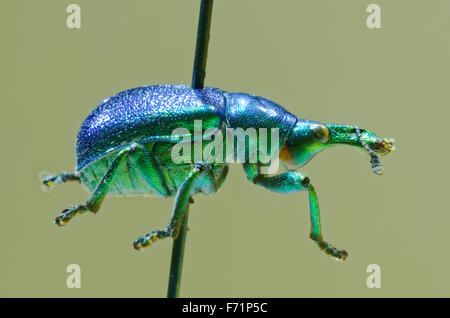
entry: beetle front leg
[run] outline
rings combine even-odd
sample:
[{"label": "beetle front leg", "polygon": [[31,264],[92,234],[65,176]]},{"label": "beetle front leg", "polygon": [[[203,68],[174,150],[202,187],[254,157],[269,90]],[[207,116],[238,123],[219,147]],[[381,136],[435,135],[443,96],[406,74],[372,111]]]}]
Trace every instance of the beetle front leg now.
[{"label": "beetle front leg", "polygon": [[195,191],[194,183],[196,179],[204,173],[209,173],[211,169],[211,165],[203,163],[196,163],[186,179],[179,189],[176,197],[171,220],[166,229],[154,231],[146,235],[140,237],[133,242],[134,249],[140,250],[149,246],[156,241],[169,237],[175,238],[178,236],[181,225],[185,215],[185,211],[189,208],[189,205],[192,201],[191,195],[193,195]]},{"label": "beetle front leg", "polygon": [[310,211],[310,217],[311,223],[310,238],[316,242],[320,249],[330,256],[334,257],[338,260],[345,260],[349,254],[344,250],[339,250],[334,247],[323,240],[320,222],[320,213],[317,195],[308,177],[303,175],[299,172],[291,171],[278,175],[270,177],[259,173],[259,167],[255,164],[244,164],[244,168],[249,179],[256,184],[262,186],[271,191],[281,193],[290,193],[300,191],[309,191]]},{"label": "beetle front leg", "polygon": [[66,225],[74,216],[79,214],[83,214],[89,211],[95,213],[99,210],[101,204],[105,197],[112,182],[114,176],[118,170],[118,168],[123,161],[129,149],[125,149],[118,153],[94,191],[86,202],[85,204],[81,204],[76,206],[73,206],[62,211],[60,215],[55,219],[55,224],[62,226]]},{"label": "beetle front leg", "polygon": [[310,207],[311,229],[310,234],[310,238],[316,242],[321,250],[322,250],[327,254],[334,257],[338,260],[344,260],[348,257],[348,253],[344,250],[339,250],[334,247],[323,240],[321,231],[320,218],[320,212],[319,208],[318,199],[314,188],[310,182],[308,177],[304,177],[308,179],[307,183],[307,187],[309,194]]}]

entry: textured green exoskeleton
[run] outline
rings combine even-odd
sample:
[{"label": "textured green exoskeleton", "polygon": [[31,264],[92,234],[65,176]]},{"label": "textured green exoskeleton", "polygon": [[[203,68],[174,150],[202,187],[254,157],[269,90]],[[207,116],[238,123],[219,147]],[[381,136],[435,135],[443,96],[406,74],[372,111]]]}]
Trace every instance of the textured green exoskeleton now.
[{"label": "textured green exoskeleton", "polygon": [[[227,176],[229,162],[196,160],[193,153],[191,162],[174,162],[173,151],[176,144],[187,136],[194,136],[192,142],[199,142],[202,150],[212,141],[205,132],[220,132],[225,135],[232,129],[264,128],[277,131],[278,139],[274,149],[279,149],[279,158],[289,171],[273,176],[262,170],[267,164],[258,158],[252,161],[247,154],[241,163],[250,181],[271,191],[282,193],[309,191],[311,226],[310,236],[325,253],[341,261],[347,257],[347,252],[336,248],[324,241],[321,231],[318,198],[309,178],[294,170],[304,165],[317,153],[333,145],[346,144],[366,149],[370,155],[373,171],[377,174],[382,174],[381,163],[376,154],[386,154],[393,150],[393,141],[381,138],[369,131],[353,126],[330,124],[300,119],[273,102],[261,97],[240,93],[231,93],[212,88],[197,90],[181,85],[160,85],[136,88],[122,92],[103,101],[84,121],[78,134],[76,147],[77,165],[75,172],[46,177],[42,182],[47,186],[73,180],[81,181],[92,194],[86,202],[66,209],[56,218],[55,223],[62,226],[78,214],[98,211],[105,195],[158,195],[164,197],[176,197],[170,224],[165,229],[152,232],[135,240],[133,244],[136,249],[141,249],[160,239],[177,236],[186,208],[192,201],[192,196],[198,193],[210,194],[218,191]],[[202,122],[202,138],[195,139],[195,124],[198,120]],[[181,132],[174,135],[174,131],[185,131],[184,136]]]}]

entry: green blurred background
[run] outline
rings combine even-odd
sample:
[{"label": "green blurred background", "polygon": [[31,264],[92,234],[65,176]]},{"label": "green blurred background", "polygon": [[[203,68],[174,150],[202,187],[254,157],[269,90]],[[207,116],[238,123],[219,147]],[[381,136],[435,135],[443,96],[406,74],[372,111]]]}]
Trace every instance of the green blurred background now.
[{"label": "green blurred background", "polygon": [[[336,123],[355,124],[396,140],[397,151],[384,158],[385,175],[381,178],[372,174],[367,154],[345,147],[337,147],[322,153],[301,170],[309,175],[319,194],[325,239],[350,253],[349,260],[338,263],[321,252],[309,238],[309,214],[307,193],[285,195],[271,193],[248,182],[240,166],[233,165],[228,179],[219,193],[208,197],[199,195],[191,209],[181,294],[188,297],[282,297],[339,296],[373,297],[450,296],[448,186],[450,150],[448,145],[450,28],[450,4],[449,0],[420,0],[376,1],[381,7],[382,29],[371,30],[366,27],[366,7],[373,1],[260,1],[216,0],[214,5],[206,84],[230,91],[243,91],[271,98],[302,118]],[[82,29],[68,29],[66,7],[73,2],[60,0],[20,1],[0,0],[1,107],[0,127],[2,180],[0,184],[1,202],[0,233],[0,296],[41,297],[164,297],[166,293],[172,240],[163,241],[142,252],[135,251],[130,244],[139,236],[167,224],[172,208],[172,199],[136,197],[107,198],[98,215],[79,216],[65,228],[57,228],[52,221],[62,209],[85,200],[89,195],[76,182],[57,187],[50,193],[43,193],[37,175],[44,170],[52,172],[71,171],[75,165],[74,143],[79,126],[91,110],[104,98],[126,89],[144,85],[176,83],[190,84],[200,1],[171,0],[139,1],[73,1],[81,6]],[[66,266],[73,263],[81,266],[82,284],[81,289],[67,289],[66,284]],[[368,289],[366,267],[373,263],[381,265],[381,289]]]}]

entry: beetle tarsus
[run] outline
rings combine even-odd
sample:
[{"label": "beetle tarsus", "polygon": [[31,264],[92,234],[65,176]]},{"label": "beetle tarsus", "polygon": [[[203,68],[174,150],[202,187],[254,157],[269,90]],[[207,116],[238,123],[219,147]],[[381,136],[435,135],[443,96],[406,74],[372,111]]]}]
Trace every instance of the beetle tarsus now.
[{"label": "beetle tarsus", "polygon": [[344,250],[339,250],[325,241],[321,240],[315,240],[313,239],[317,244],[320,249],[324,251],[327,255],[334,257],[337,261],[343,261],[348,257],[348,253]]},{"label": "beetle tarsus", "polygon": [[133,247],[137,250],[141,250],[141,249],[149,247],[151,244],[155,242],[171,236],[170,232],[165,230],[157,230],[159,231],[154,231],[150,233],[140,237],[133,242]]},{"label": "beetle tarsus", "polygon": [[55,218],[55,224],[59,226],[63,226],[67,224],[74,216],[78,214],[82,214],[88,211],[88,210],[87,206],[83,205],[76,205],[78,206],[73,206],[62,211],[60,215]]},{"label": "beetle tarsus", "polygon": [[45,187],[50,187],[57,184],[61,184],[67,181],[76,181],[81,182],[80,178],[78,175],[71,173],[61,173],[63,174],[55,175],[50,175],[46,177],[42,180],[43,185],[47,186]]}]

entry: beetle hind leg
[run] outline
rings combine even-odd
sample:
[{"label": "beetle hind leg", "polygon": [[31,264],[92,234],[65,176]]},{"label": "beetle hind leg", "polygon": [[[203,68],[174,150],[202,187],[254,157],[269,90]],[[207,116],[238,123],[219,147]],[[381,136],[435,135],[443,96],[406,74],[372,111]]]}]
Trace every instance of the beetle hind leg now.
[{"label": "beetle hind leg", "polygon": [[57,184],[61,184],[66,182],[69,181],[76,181],[81,182],[80,178],[77,174],[73,173],[61,173],[63,174],[55,175],[49,175],[46,177],[42,179],[42,181],[43,185],[49,188]]},{"label": "beetle hind leg", "polygon": [[62,226],[66,225],[73,217],[79,214],[83,214],[89,211],[95,213],[99,210],[100,206],[106,195],[115,175],[124,159],[129,149],[125,149],[119,152],[110,165],[107,171],[85,204],[76,205],[66,209],[61,212],[59,216],[55,220],[55,224]]}]

